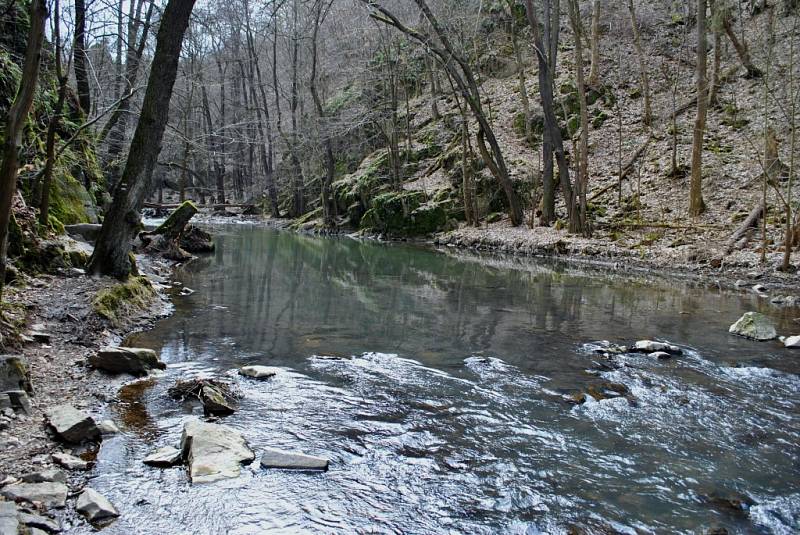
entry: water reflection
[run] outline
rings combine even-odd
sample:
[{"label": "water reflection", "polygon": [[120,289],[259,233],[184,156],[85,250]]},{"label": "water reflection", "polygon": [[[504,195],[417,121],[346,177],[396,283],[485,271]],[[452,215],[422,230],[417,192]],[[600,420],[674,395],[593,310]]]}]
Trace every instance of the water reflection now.
[{"label": "water reflection", "polygon": [[[777,343],[758,344],[729,336],[726,328],[745,310],[760,307],[755,298],[578,273],[562,265],[446,255],[415,247],[321,239],[252,228],[236,228],[221,236],[214,255],[185,265],[177,277],[197,293],[176,299],[176,314],[130,343],[159,349],[169,366],[165,377],[136,392],[123,393],[129,408],[119,413],[127,429],[140,430],[103,445],[93,486],[108,494],[124,514],[108,533],[129,533],[142,524],[153,528],[147,533],[398,532],[564,533],[570,525],[605,531],[690,532],[720,525],[739,531],[775,531],[800,524],[798,366]],[[182,469],[155,471],[139,463],[153,446],[177,443],[183,421],[196,416],[166,398],[165,389],[177,378],[195,374],[222,373],[247,362],[283,367],[284,373],[265,383],[239,381],[245,395],[238,412],[225,422],[241,431],[254,447],[297,448],[332,458],[331,472],[321,475],[261,471],[255,463],[237,480],[206,487],[190,487]],[[664,362],[630,354],[599,377],[586,374],[594,358],[585,343],[600,340],[628,342],[636,338],[664,338],[687,348],[685,357]],[[573,408],[559,396],[599,381],[623,384],[637,401],[634,406],[623,397]],[[739,493],[757,498],[752,518],[711,506],[703,499],[712,492]],[[778,317],[784,330],[791,319]]]}]

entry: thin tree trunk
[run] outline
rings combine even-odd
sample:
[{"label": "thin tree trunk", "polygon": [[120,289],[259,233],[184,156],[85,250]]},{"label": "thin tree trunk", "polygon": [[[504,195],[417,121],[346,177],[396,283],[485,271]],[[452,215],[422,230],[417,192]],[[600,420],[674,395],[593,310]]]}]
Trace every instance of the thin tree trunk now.
[{"label": "thin tree trunk", "polygon": [[704,212],[705,206],[702,194],[702,162],[705,125],[708,105],[707,92],[707,52],[706,29],[706,12],[707,4],[706,0],[697,0],[697,59],[696,74],[697,114],[694,126],[691,171],[691,186],[689,204],[689,215],[698,216]]},{"label": "thin tree trunk", "polygon": [[86,11],[85,0],[75,0],[75,30],[73,54],[74,69],[80,105],[85,115],[90,115],[91,111],[91,97],[90,88],[86,63],[86,39],[85,35],[86,27]]},{"label": "thin tree trunk", "polygon": [[748,48],[745,42],[739,40],[734,30],[733,26],[732,17],[729,10],[722,14],[722,23],[724,31],[731,41],[741,61],[747,72],[747,78],[758,78],[762,76],[763,72],[753,64]]},{"label": "thin tree trunk", "polygon": [[152,189],[152,175],[161,147],[164,132],[168,119],[169,104],[177,72],[183,38],[195,0],[169,0],[163,13],[157,38],[155,53],[138,123],[134,134],[125,168],[120,181],[114,189],[113,200],[104,220],[89,266],[90,273],[126,278],[133,268],[130,258],[131,242],[141,226],[139,212],[147,195]]},{"label": "thin tree trunk", "polygon": [[0,160],[0,301],[2,301],[7,261],[8,230],[17,182],[19,149],[26,120],[32,106],[38,78],[47,9],[43,0],[32,0],[30,7],[30,24],[24,62],[20,84],[7,116]]},{"label": "thin tree trunk", "polygon": [[647,69],[646,57],[641,43],[641,39],[636,15],[633,0],[628,0],[628,8],[633,35],[634,45],[637,53],[639,65],[644,103],[644,107],[642,121],[646,126],[652,125],[652,113],[649,77]]},{"label": "thin tree trunk", "polygon": [[590,46],[591,52],[591,62],[590,71],[587,82],[590,87],[597,87],[600,83],[600,54],[599,50],[600,4],[600,0],[593,0],[592,22],[591,31],[591,42]]},{"label": "thin tree trunk", "polygon": [[582,232],[588,236],[590,233],[587,218],[588,162],[588,148],[589,128],[588,109],[586,95],[586,87],[584,78],[583,39],[578,0],[569,0],[570,18],[575,38],[575,47],[576,83],[578,91],[580,108],[581,126],[577,166],[576,187],[577,206],[572,208],[578,212],[570,220],[572,232]]}]

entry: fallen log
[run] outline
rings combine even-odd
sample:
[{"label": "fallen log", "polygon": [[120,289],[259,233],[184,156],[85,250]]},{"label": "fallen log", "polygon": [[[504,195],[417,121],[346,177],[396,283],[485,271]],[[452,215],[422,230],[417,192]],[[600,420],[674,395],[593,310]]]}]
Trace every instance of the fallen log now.
[{"label": "fallen log", "polygon": [[652,136],[650,136],[633,154],[626,162],[623,167],[621,175],[618,177],[617,181],[609,184],[593,194],[588,200],[587,202],[591,202],[598,198],[612,189],[618,186],[631,172],[636,162],[644,153],[652,140]]},{"label": "fallen log", "polygon": [[760,202],[750,213],[747,217],[733,234],[726,244],[725,254],[730,254],[733,250],[738,242],[748,233],[753,226],[755,226],[761,217],[765,210],[765,203]]},{"label": "fallen log", "polygon": [[[245,209],[253,207],[254,203],[240,203],[238,204],[221,204],[199,205],[199,208],[210,208],[213,210],[228,208],[241,208]],[[157,209],[176,209],[180,207],[181,203],[175,204],[164,204],[145,202],[143,206],[146,208]]]},{"label": "fallen log", "polygon": [[165,257],[173,260],[182,261],[190,259],[192,255],[181,248],[180,239],[186,227],[191,219],[198,211],[197,207],[190,201],[186,201],[177,207],[166,220],[153,231],[144,231],[139,234],[139,238],[146,249],[153,250],[162,253]]}]

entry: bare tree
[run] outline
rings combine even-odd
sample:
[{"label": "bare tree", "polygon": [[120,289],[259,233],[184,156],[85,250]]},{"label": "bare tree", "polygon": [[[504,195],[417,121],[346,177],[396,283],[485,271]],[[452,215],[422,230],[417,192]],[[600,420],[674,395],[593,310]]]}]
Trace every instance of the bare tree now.
[{"label": "bare tree", "polygon": [[689,204],[689,214],[696,217],[705,211],[705,205],[702,194],[702,174],[704,137],[708,105],[707,90],[707,51],[706,22],[707,0],[697,0],[697,42],[696,65],[696,83],[697,113],[694,127],[691,168],[691,184]]},{"label": "bare tree", "polygon": [[639,63],[644,106],[642,121],[647,126],[652,125],[652,116],[651,99],[649,77],[645,53],[643,49],[636,15],[633,0],[628,0],[628,8],[635,49],[638,57]]}]

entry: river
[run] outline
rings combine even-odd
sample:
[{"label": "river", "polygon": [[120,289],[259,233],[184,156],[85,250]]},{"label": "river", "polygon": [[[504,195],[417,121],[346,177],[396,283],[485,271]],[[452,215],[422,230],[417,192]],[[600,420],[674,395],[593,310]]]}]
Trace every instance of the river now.
[{"label": "river", "polygon": [[[712,527],[725,527],[732,533],[798,533],[800,526],[800,358],[776,342],[758,343],[729,335],[726,329],[746,310],[763,310],[775,320],[781,333],[798,329],[791,313],[770,306],[756,296],[605,272],[594,273],[543,260],[490,258],[413,246],[318,238],[244,225],[220,227],[216,253],[184,265],[174,277],[196,293],[175,298],[175,313],[150,331],[132,336],[127,343],[157,349],[168,366],[163,376],[124,387],[109,413],[123,430],[103,443],[90,485],[109,498],[122,513],[104,534],[411,533],[565,533],[572,527],[575,533],[704,533]],[[178,444],[184,421],[202,416],[199,406],[176,402],[165,393],[177,378],[219,374],[236,383],[243,395],[237,412],[222,422],[240,431],[257,454],[264,446],[298,450],[332,459],[328,473],[302,473],[262,469],[256,459],[238,478],[207,485],[190,485],[185,468],[155,469],[140,462],[156,447]],[[666,361],[629,353],[607,362],[595,351],[602,340],[628,344],[638,339],[664,339],[685,349],[683,355]],[[603,382],[624,384],[629,396],[576,405],[563,398]],[[236,377],[235,368],[255,363],[283,368],[284,372],[264,383]],[[727,505],[731,498],[753,502],[746,512]],[[88,533],[77,522],[67,533]]]}]

